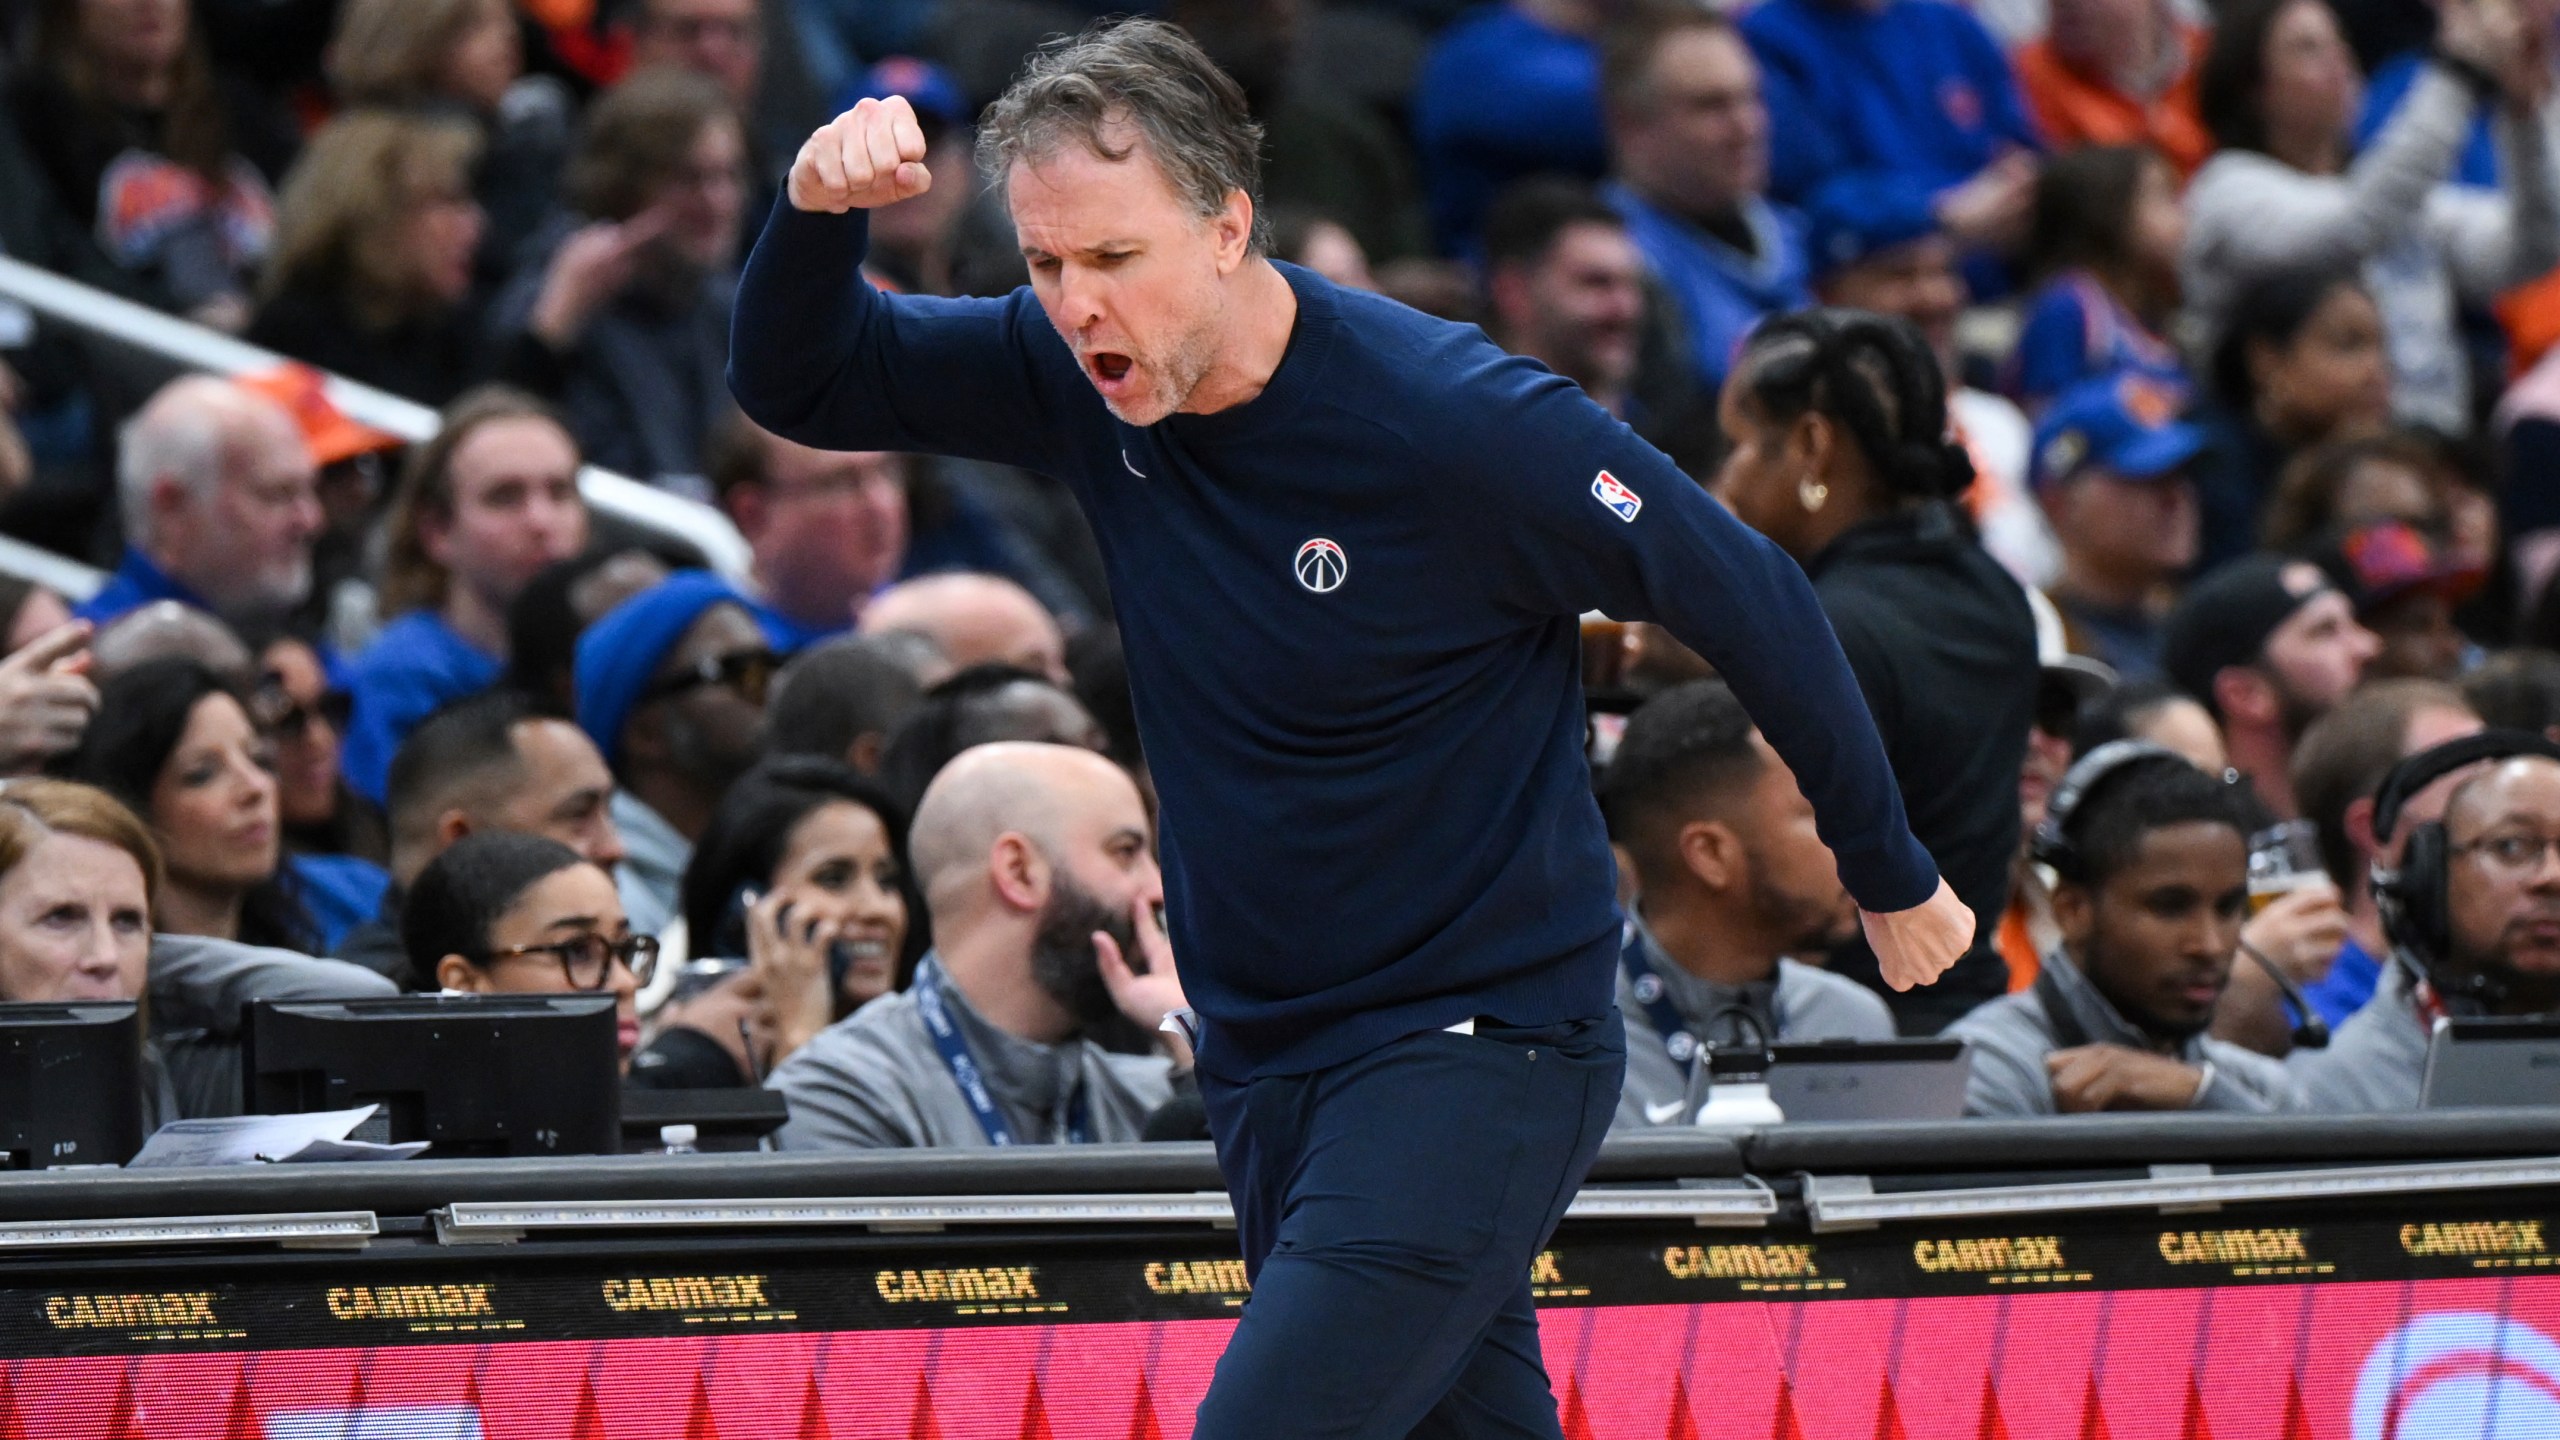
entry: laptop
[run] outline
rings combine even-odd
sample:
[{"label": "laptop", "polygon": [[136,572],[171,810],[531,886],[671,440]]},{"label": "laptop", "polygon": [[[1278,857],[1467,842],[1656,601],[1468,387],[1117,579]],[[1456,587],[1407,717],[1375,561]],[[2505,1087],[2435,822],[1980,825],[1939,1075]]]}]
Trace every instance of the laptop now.
[{"label": "laptop", "polygon": [[2422,1109],[2477,1107],[2560,1106],[2560,1019],[2536,1016],[2511,1018],[2438,1018],[2433,1026],[2421,1096]]},{"label": "laptop", "polygon": [[1789,1121],[1881,1121],[1957,1119],[1963,1114],[1971,1063],[1969,1048],[1959,1039],[1920,1038],[1877,1041],[1782,1042],[1771,1047],[1772,1062],[1765,1076],[1771,1097]]}]

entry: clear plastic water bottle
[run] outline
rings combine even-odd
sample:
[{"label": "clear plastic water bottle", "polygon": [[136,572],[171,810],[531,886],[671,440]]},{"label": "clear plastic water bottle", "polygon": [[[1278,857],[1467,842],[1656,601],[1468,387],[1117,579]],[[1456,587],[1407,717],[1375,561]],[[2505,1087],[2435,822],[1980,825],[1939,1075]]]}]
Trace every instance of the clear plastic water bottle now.
[{"label": "clear plastic water bottle", "polygon": [[700,1153],[697,1145],[698,1133],[696,1125],[687,1123],[661,1125],[659,1133],[663,1153],[669,1155],[688,1155]]}]

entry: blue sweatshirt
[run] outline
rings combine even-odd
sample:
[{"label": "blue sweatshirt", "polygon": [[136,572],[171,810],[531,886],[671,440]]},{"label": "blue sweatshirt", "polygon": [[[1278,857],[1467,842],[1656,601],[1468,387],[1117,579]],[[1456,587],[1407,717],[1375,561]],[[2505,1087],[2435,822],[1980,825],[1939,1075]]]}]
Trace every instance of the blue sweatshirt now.
[{"label": "blue sweatshirt", "polygon": [[1474,254],[1485,213],[1504,186],[1527,175],[1555,172],[1597,179],[1607,170],[1608,151],[1599,90],[1599,50],[1594,40],[1552,29],[1510,4],[1478,8],[1449,26],[1424,59],[1413,97],[1413,122],[1427,185],[1428,208],[1436,241],[1444,253]]},{"label": "blue sweatshirt", "polygon": [[386,625],[349,667],[347,687],[353,707],[340,765],[353,790],[378,806],[385,805],[389,771],[399,745],[416,726],[443,706],[489,688],[499,680],[502,664],[470,644],[433,611],[409,611]]},{"label": "blue sweatshirt", "polygon": [[810,446],[950,452],[1048,473],[1069,486],[1093,523],[1123,631],[1140,734],[1159,794],[1169,923],[1188,998],[1207,1024],[1200,1063],[1226,1079],[1309,1071],[1478,1015],[1531,1025],[1608,1013],[1619,934],[1614,867],[1584,761],[1578,615],[1589,609],[1664,623],[1722,671],[1804,783],[1849,890],[1876,911],[1920,905],[1937,885],[1932,860],[1914,839],[1858,686],[1801,570],[1566,381],[1458,326],[1283,265],[1299,307],[1286,355],[1261,394],[1238,407],[1134,428],[1111,416],[1027,287],[999,300],[882,295],[859,278],[867,218],[800,213],[777,206],[742,279],[729,381],[750,418]]},{"label": "blue sweatshirt", "polygon": [[2009,149],[2041,149],[2012,70],[1997,43],[1971,12],[1939,0],[1887,0],[1878,10],[1834,0],[1770,0],[1747,13],[1739,24],[1762,68],[1771,143],[1771,193],[1808,210],[1824,203],[1893,218],[1894,228],[1933,228],[1934,201],[1941,192],[1970,178]]}]

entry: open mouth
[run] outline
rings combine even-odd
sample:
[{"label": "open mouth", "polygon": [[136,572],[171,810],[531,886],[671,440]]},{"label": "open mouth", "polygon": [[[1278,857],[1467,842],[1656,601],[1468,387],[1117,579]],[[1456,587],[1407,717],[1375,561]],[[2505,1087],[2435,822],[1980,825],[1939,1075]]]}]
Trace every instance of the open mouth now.
[{"label": "open mouth", "polygon": [[1107,383],[1116,383],[1126,378],[1133,366],[1132,357],[1116,352],[1097,352],[1088,357],[1091,368],[1098,380]]}]

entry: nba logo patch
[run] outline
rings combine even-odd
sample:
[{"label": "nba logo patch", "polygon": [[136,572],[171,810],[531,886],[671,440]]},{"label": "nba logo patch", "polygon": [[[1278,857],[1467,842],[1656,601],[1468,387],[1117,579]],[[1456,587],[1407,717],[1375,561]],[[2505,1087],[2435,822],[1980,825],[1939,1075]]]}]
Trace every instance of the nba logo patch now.
[{"label": "nba logo patch", "polygon": [[1591,487],[1591,494],[1623,521],[1632,523],[1640,512],[1643,502],[1632,490],[1604,470],[1598,473]]}]

